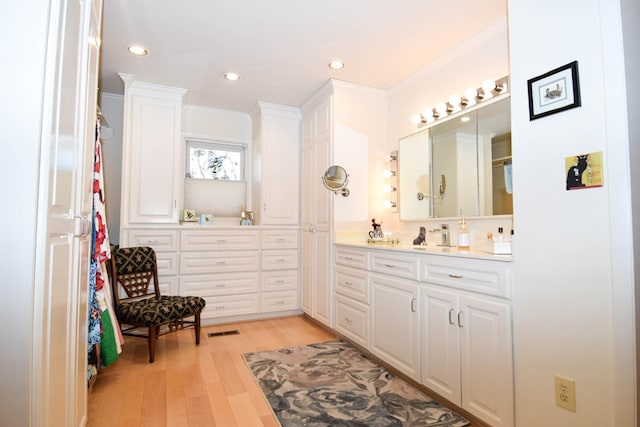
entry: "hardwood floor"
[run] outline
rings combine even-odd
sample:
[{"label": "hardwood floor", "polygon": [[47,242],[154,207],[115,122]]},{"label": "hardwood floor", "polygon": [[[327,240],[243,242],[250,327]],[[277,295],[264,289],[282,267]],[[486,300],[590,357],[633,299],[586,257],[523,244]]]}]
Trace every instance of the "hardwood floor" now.
[{"label": "hardwood floor", "polygon": [[[122,353],[116,363],[100,371],[89,396],[87,425],[91,427],[144,426],[190,427],[195,426],[244,427],[278,427],[277,422],[242,358],[242,353],[287,347],[331,340],[336,337],[301,316],[203,327],[200,346],[195,346],[193,328],[162,336],[158,341],[154,364],[149,364],[146,340],[126,337]],[[238,330],[240,334],[209,337],[208,333]]]},{"label": "hardwood floor", "polygon": [[[158,340],[154,364],[148,363],[147,340],[126,337],[122,353],[116,363],[100,371],[89,395],[87,427],[136,427],[141,426],[166,427],[279,427],[277,422],[242,357],[243,353],[303,345],[336,339],[335,335],[301,316],[202,327],[200,346],[195,346],[193,328],[166,335]],[[207,334],[234,330],[240,333],[211,337]],[[481,426],[473,422],[468,427]]]}]

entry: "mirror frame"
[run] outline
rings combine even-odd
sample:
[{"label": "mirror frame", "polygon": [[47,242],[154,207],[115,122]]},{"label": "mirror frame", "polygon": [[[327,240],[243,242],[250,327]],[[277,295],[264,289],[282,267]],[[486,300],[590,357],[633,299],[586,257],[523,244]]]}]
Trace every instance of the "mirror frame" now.
[{"label": "mirror frame", "polygon": [[325,187],[329,190],[334,192],[335,195],[340,194],[344,197],[348,197],[350,193],[349,189],[347,187],[349,180],[349,175],[346,170],[346,169],[341,166],[337,165],[329,166],[322,177],[322,181]]}]

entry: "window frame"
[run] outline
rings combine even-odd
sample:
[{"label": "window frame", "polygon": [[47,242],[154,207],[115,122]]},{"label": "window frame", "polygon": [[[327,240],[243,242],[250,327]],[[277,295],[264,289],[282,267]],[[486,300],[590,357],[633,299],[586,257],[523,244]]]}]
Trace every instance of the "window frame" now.
[{"label": "window frame", "polygon": [[[185,177],[192,179],[201,179],[210,181],[229,182],[245,182],[246,156],[247,145],[246,144],[217,140],[206,140],[202,139],[186,138],[185,151]],[[231,152],[236,152],[240,154],[240,174],[239,179],[221,179],[202,177],[191,177],[191,159],[190,152],[192,148],[200,148],[210,150],[224,151]]]}]

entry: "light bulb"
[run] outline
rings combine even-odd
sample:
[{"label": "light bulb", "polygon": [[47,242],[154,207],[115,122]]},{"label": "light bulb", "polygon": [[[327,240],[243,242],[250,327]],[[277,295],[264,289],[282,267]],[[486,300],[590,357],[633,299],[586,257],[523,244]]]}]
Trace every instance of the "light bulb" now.
[{"label": "light bulb", "polygon": [[440,114],[441,116],[447,113],[447,105],[444,103],[438,103],[435,108],[436,112]]},{"label": "light bulb", "polygon": [[397,189],[389,184],[387,184],[383,187],[383,191],[386,193],[392,192],[396,190]]},{"label": "light bulb", "polygon": [[384,170],[383,173],[383,177],[385,178],[389,178],[393,176],[395,176],[395,172],[390,170]]},{"label": "light bulb", "polygon": [[456,94],[457,95],[452,95],[449,100],[449,104],[455,108],[455,107],[459,106],[462,102],[462,100],[460,96]]},{"label": "light bulb", "polygon": [[383,206],[385,209],[389,209],[395,207],[396,207],[396,203],[389,200],[385,200],[383,204]]},{"label": "light bulb", "polygon": [[422,117],[420,115],[416,114],[417,115],[413,115],[411,120],[413,124],[417,125],[421,123],[422,121]]},{"label": "light bulb", "polygon": [[488,79],[489,80],[485,80],[482,84],[482,87],[483,91],[487,94],[491,93],[495,88],[496,90],[496,85],[494,80]]},{"label": "light bulb", "polygon": [[434,114],[432,109],[425,109],[422,113],[422,117],[423,117],[428,120],[432,118],[433,118]]}]

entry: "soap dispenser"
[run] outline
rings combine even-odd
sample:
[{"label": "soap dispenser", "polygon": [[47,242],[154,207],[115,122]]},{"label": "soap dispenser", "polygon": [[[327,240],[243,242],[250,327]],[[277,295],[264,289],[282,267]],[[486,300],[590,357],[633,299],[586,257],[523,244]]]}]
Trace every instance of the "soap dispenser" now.
[{"label": "soap dispenser", "polygon": [[466,222],[466,221],[463,217],[459,224],[459,228],[457,237],[458,245],[458,249],[466,250],[470,249],[470,237]]}]

